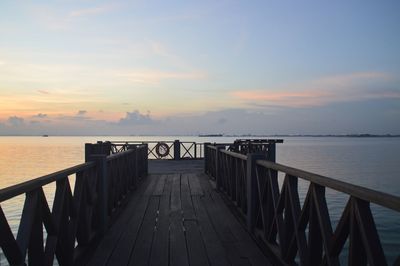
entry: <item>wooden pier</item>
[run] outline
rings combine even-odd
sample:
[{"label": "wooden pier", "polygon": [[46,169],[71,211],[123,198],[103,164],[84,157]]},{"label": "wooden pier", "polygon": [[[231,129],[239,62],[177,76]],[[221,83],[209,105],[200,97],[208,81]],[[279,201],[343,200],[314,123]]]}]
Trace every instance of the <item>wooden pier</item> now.
[{"label": "wooden pier", "polygon": [[89,260],[87,265],[216,265],[269,265],[269,261],[226,205],[221,197],[210,184],[209,179],[203,172],[204,164],[203,160],[187,161],[164,161],[149,161],[149,175],[127,204],[123,213],[108,231],[100,242]]},{"label": "wooden pier", "polygon": [[[348,265],[387,265],[387,260],[384,253],[370,207],[370,202],[400,213],[400,198],[291,167],[275,163],[275,140],[260,141],[246,140],[235,144],[183,143],[176,141],[169,143],[160,142],[154,143],[102,142],[86,145],[86,162],[82,164],[0,190],[0,203],[25,194],[25,199],[17,231],[13,230],[0,204],[0,257],[4,256],[10,265],[121,265],[340,265],[339,257],[344,250],[349,253],[346,259]],[[324,191],[328,188],[349,198],[336,228],[332,227]],[[308,182],[309,189],[302,205],[299,198],[298,179]],[[400,265],[400,255],[394,261],[394,265]],[[48,188],[53,188],[53,193],[48,193]],[[151,156],[159,160],[148,160]]]}]

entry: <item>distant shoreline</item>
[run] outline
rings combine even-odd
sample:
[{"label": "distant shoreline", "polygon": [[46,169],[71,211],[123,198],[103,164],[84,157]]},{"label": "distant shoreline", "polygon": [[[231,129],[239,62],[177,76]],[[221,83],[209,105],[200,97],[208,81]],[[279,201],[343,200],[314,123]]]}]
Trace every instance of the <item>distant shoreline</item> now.
[{"label": "distant shoreline", "polygon": [[237,136],[242,137],[246,136],[247,137],[334,137],[355,138],[395,138],[400,137],[400,135],[384,134],[383,135],[379,134],[314,134],[277,134],[275,135],[226,135],[224,136],[231,137],[229,136],[235,137]]},{"label": "distant shoreline", "polygon": [[[145,134],[141,135],[46,135],[46,137],[108,137],[225,137],[248,138],[255,138],[288,137],[330,137],[353,138],[400,138],[400,135],[396,134],[275,134],[271,135],[267,134],[266,135],[252,134],[225,134],[211,135],[193,134],[181,134],[173,135],[169,134],[165,135],[157,135]],[[0,135],[0,137],[42,137],[45,135]]]}]

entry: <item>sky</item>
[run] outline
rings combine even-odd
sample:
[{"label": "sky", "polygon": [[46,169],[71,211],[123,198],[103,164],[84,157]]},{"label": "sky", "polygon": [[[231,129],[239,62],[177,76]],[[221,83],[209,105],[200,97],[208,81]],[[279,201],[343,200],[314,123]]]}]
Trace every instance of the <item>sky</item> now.
[{"label": "sky", "polygon": [[205,134],[221,133],[228,134],[400,134],[400,1],[352,1],[218,1],[123,1],[67,0],[39,1],[1,0],[0,6],[0,135],[84,135]]}]

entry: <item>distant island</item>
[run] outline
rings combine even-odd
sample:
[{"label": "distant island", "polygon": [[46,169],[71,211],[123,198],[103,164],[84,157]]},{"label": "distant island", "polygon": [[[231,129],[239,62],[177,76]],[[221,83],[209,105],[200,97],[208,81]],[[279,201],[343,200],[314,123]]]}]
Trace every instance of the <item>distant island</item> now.
[{"label": "distant island", "polygon": [[222,137],[225,135],[221,134],[199,134],[198,137]]},{"label": "distant island", "polygon": [[226,137],[338,137],[359,138],[395,138],[400,137],[400,135],[396,134],[284,134],[264,135],[242,134],[244,135],[223,135]]}]

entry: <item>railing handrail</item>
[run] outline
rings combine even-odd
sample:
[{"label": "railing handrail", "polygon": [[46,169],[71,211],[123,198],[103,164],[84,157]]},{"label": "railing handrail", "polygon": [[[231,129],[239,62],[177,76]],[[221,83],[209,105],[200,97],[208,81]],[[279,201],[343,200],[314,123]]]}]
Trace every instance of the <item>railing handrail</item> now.
[{"label": "railing handrail", "polygon": [[[389,210],[400,212],[400,197],[349,183],[321,175],[276,163],[269,149],[263,153],[247,153],[247,156],[236,152],[219,149],[217,145],[206,145],[205,171],[216,183],[216,187],[226,200],[233,202],[233,209],[246,224],[248,230],[275,258],[280,264],[297,264],[297,258],[300,265],[339,265],[340,256],[347,248],[344,243],[348,242],[348,264],[353,265],[387,265],[387,258],[383,249],[372,212],[371,203]],[[332,229],[332,220],[328,209],[326,188],[349,196],[343,210],[339,210],[340,218]],[[303,180],[309,183],[306,195],[300,195],[301,190],[297,180]],[[395,266],[400,260],[400,256],[396,255]],[[272,154],[276,151],[271,148]]]},{"label": "railing handrail", "polygon": [[[150,144],[154,143],[167,142],[171,143],[175,141],[173,140],[162,140],[158,141],[110,141],[111,144],[131,144],[129,143],[138,144],[145,144],[150,143]],[[194,141],[178,141],[181,143],[189,143],[204,144],[199,142]]]},{"label": "railing handrail", "polygon": [[365,200],[396,211],[400,211],[400,197],[389,194],[375,190],[356,185],[325,176],[284,165],[265,160],[257,160],[255,164],[274,170],[283,172],[325,187]]},{"label": "railing handrail", "polygon": [[95,166],[95,162],[86,162],[81,164],[80,164],[58,171],[39,177],[14,185],[1,189],[0,190],[0,202],[2,202],[12,198],[16,196],[21,195],[32,190],[34,190],[56,181],[65,177],[90,168]]},{"label": "railing handrail", "polygon": [[[114,160],[122,156],[124,156],[135,151],[135,149],[131,149],[127,150],[107,156],[107,162],[110,161]],[[138,146],[140,147],[135,147],[139,149],[141,148],[143,148],[146,146]]]},{"label": "railing handrail", "polygon": [[[95,166],[95,162],[87,162],[83,163],[61,170],[39,177],[17,184],[4,188],[0,189],[0,202],[2,202],[17,196],[46,185],[68,176],[87,169]],[[134,151],[133,149],[129,150],[107,156],[107,161],[110,161],[126,155]]]},{"label": "railing handrail", "polygon": [[[268,168],[278,171],[283,172],[328,188],[350,195],[393,210],[400,212],[400,197],[383,192],[368,188],[356,185],[343,181],[338,180],[331,177],[321,175],[285,165],[265,160],[256,160],[256,164]],[[230,156],[243,160],[247,160],[247,155],[225,150],[221,150],[221,152]],[[214,150],[217,150],[218,145],[208,145],[207,147]]]},{"label": "railing handrail", "polygon": [[211,149],[216,150],[218,149],[218,147],[230,146],[232,144],[224,143],[219,143],[217,144],[212,144],[206,145],[206,147]]},{"label": "railing handrail", "polygon": [[242,154],[233,152],[231,151],[225,150],[221,150],[221,152],[233,157],[243,160],[247,160],[247,155]]},{"label": "railing handrail", "polygon": [[[12,186],[0,190],[0,203],[25,194],[25,198],[19,222],[17,235],[13,230],[6,215],[0,205],[0,229],[2,233],[0,247],[2,251],[0,255],[4,255],[11,265],[19,265],[28,260],[31,265],[50,265],[56,257],[60,265],[71,265],[82,259],[80,254],[89,248],[99,237],[103,236],[115,219],[119,209],[125,206],[124,202],[128,199],[127,195],[134,190],[148,173],[147,152],[147,145],[132,145],[125,151],[113,155],[109,155],[101,149],[91,149],[91,145],[85,145],[87,162],[80,164]],[[47,194],[44,187],[49,184],[54,184],[54,193]],[[39,249],[43,246],[42,250],[29,251],[32,245]],[[39,252],[43,252],[41,257]]]}]

